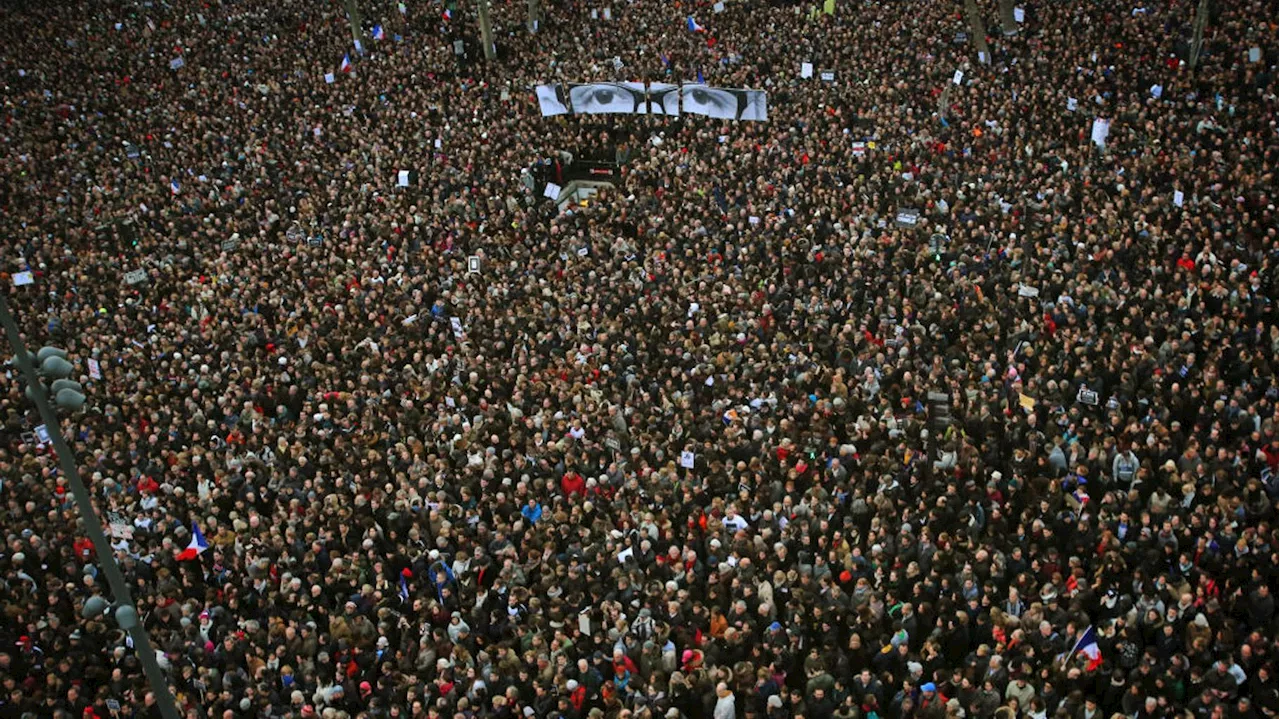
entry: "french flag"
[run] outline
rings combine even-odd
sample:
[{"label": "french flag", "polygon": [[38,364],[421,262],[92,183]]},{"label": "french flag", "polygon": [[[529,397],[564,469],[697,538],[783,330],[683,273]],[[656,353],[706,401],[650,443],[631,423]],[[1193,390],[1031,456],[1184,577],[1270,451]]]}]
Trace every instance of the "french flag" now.
[{"label": "french flag", "polygon": [[442,19],[447,22],[451,20],[452,16],[451,10],[445,9],[442,13]]},{"label": "french flag", "polygon": [[373,29],[373,40],[381,41],[385,38],[385,34],[381,25],[375,25]]},{"label": "french flag", "polygon": [[687,16],[687,28],[692,32],[704,32],[705,28],[697,23],[695,19],[691,16]]},{"label": "french flag", "polygon": [[171,194],[175,196],[179,194],[180,190],[180,185],[176,178],[171,180],[170,184]]},{"label": "french flag", "polygon": [[[399,588],[398,593],[401,603],[408,603],[410,596],[410,591],[407,582],[406,574],[402,572],[399,581]],[[404,572],[408,572],[407,568]]]},{"label": "french flag", "polygon": [[349,54],[344,54],[343,58],[340,64],[339,71],[345,73],[350,73],[352,70],[352,66],[349,58]]},{"label": "french flag", "polygon": [[1093,626],[1089,626],[1081,635],[1072,651],[1071,656],[1074,656],[1077,652],[1083,655],[1087,658],[1086,671],[1095,671],[1102,663],[1102,659],[1100,649],[1097,642],[1096,632]]},{"label": "french flag", "polygon": [[201,554],[208,549],[208,544],[197,523],[193,523],[192,528],[192,538],[186,549],[176,555],[177,561],[190,561],[195,559]]}]

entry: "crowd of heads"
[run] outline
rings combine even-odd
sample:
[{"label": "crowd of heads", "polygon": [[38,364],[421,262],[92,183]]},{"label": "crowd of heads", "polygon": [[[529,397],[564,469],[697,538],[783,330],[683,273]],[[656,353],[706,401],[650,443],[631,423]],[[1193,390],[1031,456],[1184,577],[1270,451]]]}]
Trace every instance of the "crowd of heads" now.
[{"label": "crowd of heads", "polygon": [[[897,719],[1277,716],[1277,230],[1276,15],[1265,2],[1211,2],[1196,44],[1197,4],[1106,0],[1009,4],[841,0],[825,7],[760,0],[543,0],[531,33],[525,1],[492,5],[496,59],[484,61],[473,3],[357,0],[360,52],[343,2],[167,0],[19,3],[1,15],[0,282],[30,347],[65,347],[89,401],[60,422],[183,717],[514,719]],[[132,639],[110,616],[81,616],[90,597],[112,599],[100,557],[15,366],[0,379],[0,491],[5,545],[0,550],[0,718],[160,717]],[[592,81],[693,82],[769,92],[767,122],[721,122],[698,117],[540,117],[534,85]],[[561,209],[531,179],[565,156],[624,159],[611,188]],[[196,527],[209,550],[179,561]]]}]

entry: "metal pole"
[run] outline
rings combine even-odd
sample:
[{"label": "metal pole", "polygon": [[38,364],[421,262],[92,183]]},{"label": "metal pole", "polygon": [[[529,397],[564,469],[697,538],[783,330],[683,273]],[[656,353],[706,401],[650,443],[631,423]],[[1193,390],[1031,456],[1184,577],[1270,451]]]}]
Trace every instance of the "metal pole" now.
[{"label": "metal pole", "polygon": [[485,59],[492,62],[496,57],[496,50],[494,45],[489,13],[489,4],[488,0],[479,0],[479,20],[481,36],[481,40]]},{"label": "metal pole", "polygon": [[980,54],[980,63],[985,64],[990,64],[992,59],[989,47],[986,40],[986,28],[979,10],[974,0],[965,0],[964,5],[969,23],[969,31],[974,47]]},{"label": "metal pole", "polygon": [[[48,401],[46,390],[40,381],[30,355],[26,351],[20,332],[4,297],[0,294],[0,321],[4,326],[8,341],[16,356],[16,361],[30,388],[30,394],[48,431],[49,436],[60,463],[61,470],[67,479],[80,512],[81,518],[101,565],[117,607],[124,606],[134,607],[127,583],[115,559],[114,552],[104,533],[101,522],[95,512],[89,492],[81,480],[74,455],[61,433],[59,419]],[[143,623],[139,621],[129,633],[153,694],[164,719],[181,719],[164,674],[160,667]]]},{"label": "metal pole", "polygon": [[531,33],[536,33],[538,29],[538,25],[540,20],[540,7],[539,0],[528,0],[528,31]]},{"label": "metal pole", "polygon": [[345,0],[345,6],[348,13],[349,20],[353,41],[359,41],[361,37],[361,20],[356,0]]},{"label": "metal pole", "polygon": [[998,8],[1002,26],[1005,35],[1011,35],[1018,33],[1019,27],[1014,16],[1013,0],[998,0]]},{"label": "metal pole", "polygon": [[1188,62],[1190,69],[1196,70],[1202,52],[1204,31],[1209,17],[1209,0],[1199,0],[1194,24],[1193,37],[1189,54]]}]

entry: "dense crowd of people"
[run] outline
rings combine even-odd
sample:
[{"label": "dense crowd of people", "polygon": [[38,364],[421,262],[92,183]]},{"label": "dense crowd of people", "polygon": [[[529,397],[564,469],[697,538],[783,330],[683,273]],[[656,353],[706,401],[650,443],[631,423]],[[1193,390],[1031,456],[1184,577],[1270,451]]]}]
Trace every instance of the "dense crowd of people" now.
[{"label": "dense crowd of people", "polygon": [[[525,1],[492,6],[497,59],[482,60],[473,3],[358,0],[363,52],[355,50],[344,4],[294,0],[17,3],[1,15],[0,282],[31,347],[66,347],[89,402],[61,422],[183,717],[511,719],[1083,719],[1127,717],[1258,719],[1277,716],[1277,231],[1276,14],[1260,0],[1211,2],[1198,62],[1192,62],[1195,2],[1024,2],[1014,23],[998,4],[837,0],[832,10],[761,0],[563,0],[542,3],[537,33],[528,32]],[[85,601],[109,594],[102,567],[16,368],[8,365],[0,389],[0,477],[5,545],[0,550],[0,718],[100,719],[161,716],[130,638],[108,617],[82,619]],[[698,77],[719,87],[767,90],[767,122],[724,122],[695,117],[540,117],[534,85],[601,80],[679,82]],[[614,188],[562,211],[528,177],[565,154],[626,159]],[[197,527],[210,547],[194,561],[177,559]]]}]

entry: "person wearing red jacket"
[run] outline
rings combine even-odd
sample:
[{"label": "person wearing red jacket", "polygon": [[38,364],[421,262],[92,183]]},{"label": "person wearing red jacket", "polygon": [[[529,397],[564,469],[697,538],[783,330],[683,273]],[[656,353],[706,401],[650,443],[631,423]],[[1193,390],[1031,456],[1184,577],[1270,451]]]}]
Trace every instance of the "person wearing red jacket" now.
[{"label": "person wearing red jacket", "polygon": [[586,492],[586,484],[582,476],[573,471],[569,471],[561,478],[561,487],[566,496],[571,497],[576,494],[585,496]]}]

